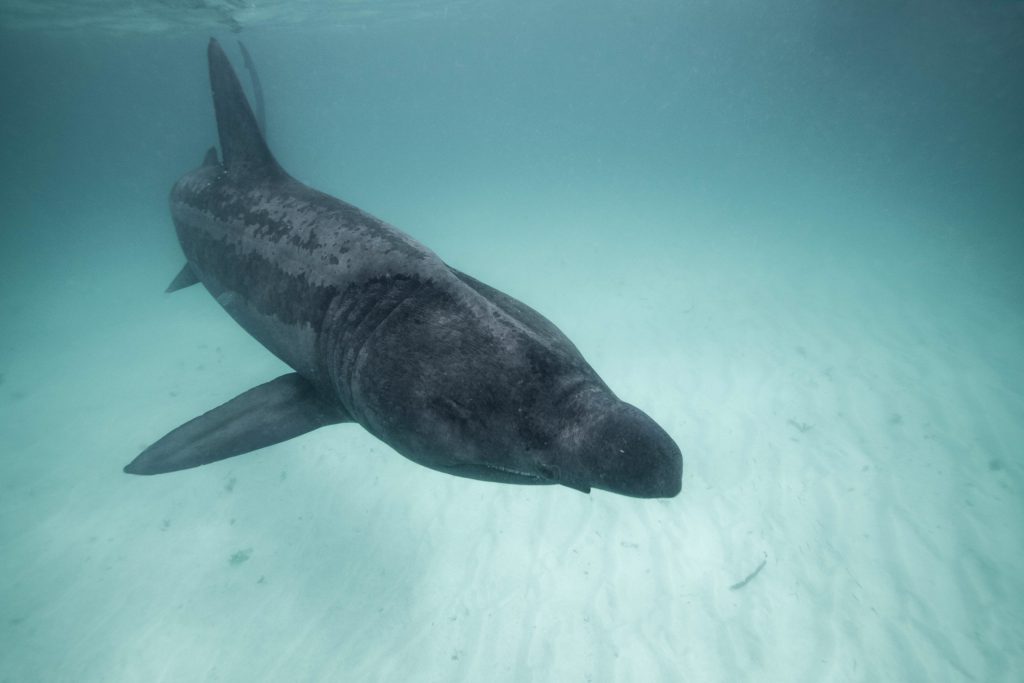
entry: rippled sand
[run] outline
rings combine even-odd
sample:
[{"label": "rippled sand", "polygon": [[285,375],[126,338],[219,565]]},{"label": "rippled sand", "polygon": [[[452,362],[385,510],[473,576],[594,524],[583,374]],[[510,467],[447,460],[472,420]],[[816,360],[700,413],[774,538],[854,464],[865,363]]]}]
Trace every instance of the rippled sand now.
[{"label": "rippled sand", "polygon": [[761,241],[699,231],[668,244],[576,240],[568,253],[550,236],[480,254],[449,244],[437,247],[452,263],[532,303],[561,325],[620,396],[644,408],[674,435],[686,457],[683,493],[671,501],[645,501],[559,488],[520,488],[456,479],[417,467],[351,425],[332,427],[259,453],[172,475],[137,479],[119,471],[140,448],[189,418],[284,369],[235,327],[200,288],[162,296],[178,265],[169,261],[104,272],[83,264],[78,272],[45,273],[0,293],[5,322],[0,391],[0,553],[0,681],[346,680],[419,681],[1016,681],[1024,664],[1024,395],[1024,316],[1017,289],[989,281],[983,255],[936,241],[917,250],[773,240],[768,230]]}]

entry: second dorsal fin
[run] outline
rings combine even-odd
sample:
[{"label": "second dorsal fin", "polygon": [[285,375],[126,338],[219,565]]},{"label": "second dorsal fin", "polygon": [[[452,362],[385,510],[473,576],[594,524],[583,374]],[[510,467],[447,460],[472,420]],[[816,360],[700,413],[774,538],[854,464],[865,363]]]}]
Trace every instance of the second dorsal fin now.
[{"label": "second dorsal fin", "polygon": [[268,148],[236,74],[221,46],[215,39],[211,39],[208,48],[209,71],[223,162],[228,172],[242,175],[273,178],[285,175]]}]

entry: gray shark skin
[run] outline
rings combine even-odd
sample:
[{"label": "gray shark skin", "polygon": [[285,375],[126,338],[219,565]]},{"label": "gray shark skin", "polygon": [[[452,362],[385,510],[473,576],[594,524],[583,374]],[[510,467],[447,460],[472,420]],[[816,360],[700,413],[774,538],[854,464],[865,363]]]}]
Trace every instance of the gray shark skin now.
[{"label": "gray shark skin", "polygon": [[681,490],[682,456],[672,438],[641,410],[618,399],[557,327],[525,304],[445,264],[438,256],[406,234],[351,205],[301,184],[279,166],[267,147],[233,69],[215,39],[207,51],[223,161],[211,149],[202,166],[179,179],[170,195],[171,213],[187,263],[168,291],[200,283],[245,330],[296,371],[250,390],[167,434],[124,468],[130,474],[155,474],[198,466],[274,444],[329,424],[354,421],[411,461],[448,474],[501,483],[560,484],[588,493],[592,487],[635,497],[673,497]]}]

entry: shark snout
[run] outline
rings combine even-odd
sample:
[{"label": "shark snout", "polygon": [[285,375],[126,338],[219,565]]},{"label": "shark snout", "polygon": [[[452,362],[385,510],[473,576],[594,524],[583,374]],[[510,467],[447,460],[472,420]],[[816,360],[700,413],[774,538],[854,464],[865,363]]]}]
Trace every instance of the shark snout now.
[{"label": "shark snout", "polygon": [[588,450],[587,458],[594,473],[594,487],[624,495],[642,498],[672,498],[681,492],[683,461],[681,451],[669,435],[652,419],[640,410],[626,403],[621,403],[600,420],[587,440]]}]

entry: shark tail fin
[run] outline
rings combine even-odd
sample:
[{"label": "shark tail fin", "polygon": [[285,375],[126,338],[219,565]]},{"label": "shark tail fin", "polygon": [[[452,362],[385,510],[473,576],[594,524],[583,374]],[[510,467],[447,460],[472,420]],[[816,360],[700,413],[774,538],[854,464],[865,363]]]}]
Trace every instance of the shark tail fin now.
[{"label": "shark tail fin", "polygon": [[255,108],[255,115],[259,129],[265,141],[267,140],[267,130],[265,104],[261,82],[256,68],[255,63],[245,45],[240,39],[238,45],[242,55],[244,64],[246,69],[249,73]]},{"label": "shark tail fin", "polygon": [[237,76],[226,55],[216,39],[211,39],[208,48],[209,72],[224,166],[228,172],[249,176],[282,177],[286,174],[271,154]]}]

